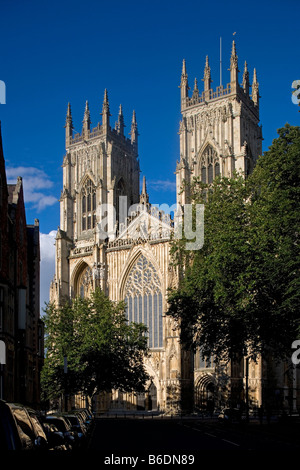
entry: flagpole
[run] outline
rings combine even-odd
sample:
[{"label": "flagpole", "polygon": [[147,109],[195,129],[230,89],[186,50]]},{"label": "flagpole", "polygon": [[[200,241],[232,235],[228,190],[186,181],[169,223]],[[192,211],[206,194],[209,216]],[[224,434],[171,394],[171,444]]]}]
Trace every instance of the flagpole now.
[{"label": "flagpole", "polygon": [[220,36],[220,86],[222,86],[222,39]]}]

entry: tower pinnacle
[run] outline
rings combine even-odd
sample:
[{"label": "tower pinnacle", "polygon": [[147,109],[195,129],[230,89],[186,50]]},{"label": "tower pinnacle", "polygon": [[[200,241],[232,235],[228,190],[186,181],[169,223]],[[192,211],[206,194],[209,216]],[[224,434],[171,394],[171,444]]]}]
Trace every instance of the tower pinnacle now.
[{"label": "tower pinnacle", "polygon": [[104,130],[104,132],[107,132],[109,128],[109,124],[110,110],[109,108],[108,93],[106,88],[104,94],[104,99],[102,109],[102,114],[101,112],[102,118],[102,126]]},{"label": "tower pinnacle", "polygon": [[90,130],[90,124],[91,124],[89,107],[88,102],[87,100],[86,102],[84,114],[83,123],[83,132],[84,136],[87,136]]},{"label": "tower pinnacle", "polygon": [[116,123],[116,129],[119,135],[124,135],[124,127],[126,127],[124,123],[124,119],[122,105],[120,104],[118,117],[118,121]]},{"label": "tower pinnacle", "polygon": [[193,95],[193,99],[198,99],[199,95],[199,91],[198,86],[197,78],[195,78],[194,85]]},{"label": "tower pinnacle", "polygon": [[136,116],[135,109],[133,112],[131,127],[131,131],[130,133],[131,137],[131,141],[132,145],[134,142],[137,146],[138,134],[137,127]]},{"label": "tower pinnacle", "polygon": [[140,202],[141,204],[148,205],[149,203],[149,196],[147,192],[146,185],[146,178],[147,177],[143,176],[142,193],[141,191],[140,198]]},{"label": "tower pinnacle", "polygon": [[259,104],[259,85],[257,80],[256,69],[254,68],[253,78],[252,87],[252,99],[255,105],[258,106]]},{"label": "tower pinnacle", "polygon": [[208,92],[211,87],[211,69],[210,69],[208,56],[206,56],[206,60],[204,72],[204,79],[203,77],[204,84],[204,91],[207,92]]},{"label": "tower pinnacle", "polygon": [[181,105],[182,107],[185,103],[185,101],[188,96],[188,92],[189,88],[188,83],[188,75],[186,71],[186,62],[184,58],[183,61],[182,70],[180,87],[181,89]]},{"label": "tower pinnacle", "polygon": [[243,88],[246,95],[249,96],[249,89],[250,85],[249,78],[249,74],[246,60],[245,63],[243,75]]},{"label": "tower pinnacle", "polygon": [[238,83],[238,72],[239,74],[238,65],[238,57],[236,51],[236,47],[234,39],[232,45],[232,50],[230,62],[230,71],[231,83],[233,87],[237,87]]},{"label": "tower pinnacle", "polygon": [[73,136],[73,125],[71,111],[71,106],[69,102],[68,104],[67,113],[65,127],[66,131],[65,132],[66,148],[70,144]]}]

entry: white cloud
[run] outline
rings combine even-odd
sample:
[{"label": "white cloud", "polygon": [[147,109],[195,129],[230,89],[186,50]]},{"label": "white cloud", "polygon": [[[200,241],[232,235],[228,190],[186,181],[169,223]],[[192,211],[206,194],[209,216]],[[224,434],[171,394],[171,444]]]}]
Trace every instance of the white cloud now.
[{"label": "white cloud", "polygon": [[53,187],[53,183],[48,176],[43,170],[33,167],[26,167],[20,166],[18,167],[8,167],[6,171],[8,183],[10,184],[14,184],[18,176],[21,176],[23,180],[24,197],[26,205],[29,202],[39,213],[47,207],[53,205],[57,202],[57,198],[51,195],[47,194],[47,190]]},{"label": "white cloud", "polygon": [[43,310],[45,307],[45,303],[49,303],[49,298],[50,284],[54,276],[55,272],[55,242],[56,230],[51,230],[48,234],[40,233],[40,253],[41,257],[40,270],[40,297],[41,317],[44,313]]}]

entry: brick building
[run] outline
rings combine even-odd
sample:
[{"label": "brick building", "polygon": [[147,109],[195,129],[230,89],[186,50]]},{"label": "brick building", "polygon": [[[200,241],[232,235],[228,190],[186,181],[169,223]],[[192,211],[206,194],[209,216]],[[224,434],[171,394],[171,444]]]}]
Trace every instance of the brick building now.
[{"label": "brick building", "polygon": [[39,223],[36,219],[33,225],[27,225],[24,201],[22,177],[18,177],[16,184],[7,184],[1,132],[0,128],[0,341],[5,344],[5,363],[1,364],[0,387],[0,398],[10,401],[15,401],[37,406],[40,401],[40,372],[43,362],[43,324],[39,316],[39,280],[40,276]]}]

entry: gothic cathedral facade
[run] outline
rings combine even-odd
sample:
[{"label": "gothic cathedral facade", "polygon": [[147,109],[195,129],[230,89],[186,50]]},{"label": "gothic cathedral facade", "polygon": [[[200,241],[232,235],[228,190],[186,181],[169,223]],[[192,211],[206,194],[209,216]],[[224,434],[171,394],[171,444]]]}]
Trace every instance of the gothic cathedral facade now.
[{"label": "gothic cathedral facade", "polygon": [[[60,226],[57,231],[55,276],[50,286],[50,300],[60,304],[71,297],[88,295],[90,290],[98,286],[114,301],[126,299],[128,320],[147,324],[150,353],[145,360],[145,367],[151,378],[147,396],[123,396],[117,391],[113,391],[110,397],[99,397],[97,405],[101,411],[113,407],[148,408],[172,411],[193,406],[201,410],[213,401],[215,406],[226,404],[233,390],[241,397],[245,383],[245,369],[242,364],[228,364],[225,371],[228,379],[225,385],[220,380],[221,374],[216,369],[212,358],[204,358],[198,353],[193,357],[181,348],[178,330],[167,315],[167,288],[176,286],[176,275],[170,263],[170,233],[172,222],[168,214],[163,214],[149,203],[145,179],[140,192],[140,171],[138,149],[138,133],[135,111],[132,118],[130,138],[124,136],[124,119],[121,105],[115,127],[111,128],[108,95],[105,90],[102,113],[102,123],[92,129],[88,102],[86,105],[81,133],[74,135],[70,104],[68,108],[66,122],[66,152],[63,162],[63,187],[60,200]],[[187,192],[181,190],[183,181],[191,181],[194,176],[201,177],[203,182],[209,183],[217,176],[232,176],[236,170],[246,176],[253,170],[256,159],[262,152],[262,132],[259,123],[259,91],[255,69],[251,86],[246,62],[240,85],[236,48],[233,42],[230,64],[230,82],[224,87],[211,88],[211,73],[207,57],[204,72],[204,90],[200,93],[196,79],[190,95],[185,60],[183,64],[180,87],[181,94],[180,157],[176,167],[177,205],[184,205],[189,199]],[[262,403],[263,365],[262,360],[250,365],[249,380],[250,399],[257,407]],[[113,216],[104,217],[104,208],[115,207]],[[135,210],[128,214],[125,210],[135,204]]]}]

